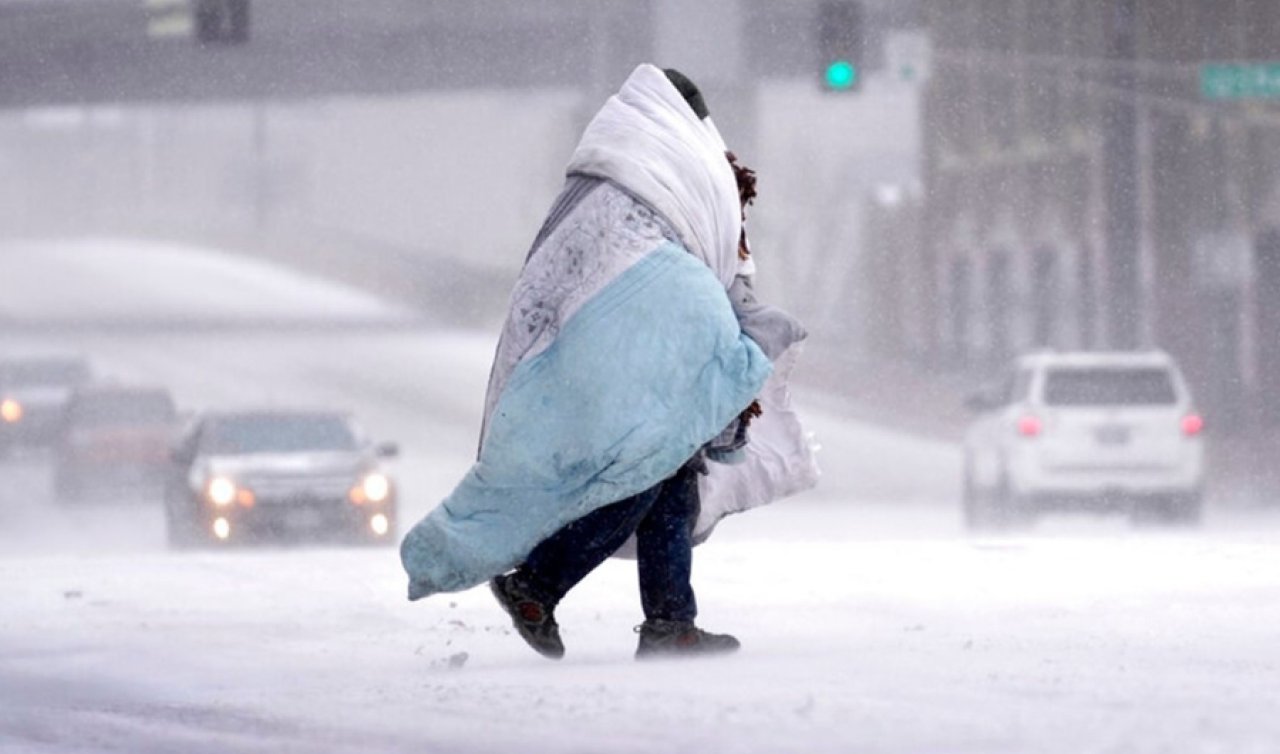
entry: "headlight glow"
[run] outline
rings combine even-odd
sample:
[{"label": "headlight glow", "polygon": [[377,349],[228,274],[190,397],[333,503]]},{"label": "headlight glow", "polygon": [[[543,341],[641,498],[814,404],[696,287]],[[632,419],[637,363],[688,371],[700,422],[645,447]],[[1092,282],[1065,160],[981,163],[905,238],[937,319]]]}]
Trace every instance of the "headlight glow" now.
[{"label": "headlight glow", "polygon": [[227,519],[219,517],[213,523],[213,532],[219,540],[226,540],[230,534],[230,525]]},{"label": "headlight glow", "polygon": [[231,480],[224,477],[215,477],[208,482],[206,493],[209,500],[216,506],[221,507],[225,507],[230,505],[236,501],[237,493],[237,489],[235,484]]},{"label": "headlight glow", "polygon": [[6,423],[16,423],[22,419],[23,413],[23,407],[18,401],[11,399],[4,399],[0,404],[0,416]]},{"label": "headlight glow", "polygon": [[374,472],[365,476],[361,484],[361,491],[365,500],[375,503],[383,502],[389,496],[391,484],[388,478],[383,474]]},{"label": "headlight glow", "polygon": [[389,529],[389,521],[386,515],[382,514],[377,514],[370,518],[370,528],[376,535],[381,536],[385,535]]}]

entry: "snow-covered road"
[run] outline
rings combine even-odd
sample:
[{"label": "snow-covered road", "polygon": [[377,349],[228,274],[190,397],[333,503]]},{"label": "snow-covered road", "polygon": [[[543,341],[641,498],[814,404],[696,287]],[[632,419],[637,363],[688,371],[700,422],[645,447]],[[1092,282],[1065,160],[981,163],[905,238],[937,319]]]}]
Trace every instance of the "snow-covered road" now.
[{"label": "snow-covered road", "polygon": [[[738,634],[745,647],[736,657],[691,662],[635,663],[633,627],[640,619],[633,563],[612,561],[587,578],[558,611],[569,653],[562,663],[547,662],[522,645],[485,589],[408,604],[394,549],[283,547],[188,553],[167,552],[157,502],[131,499],[60,507],[49,498],[47,459],[34,454],[0,465],[0,751],[9,752],[862,752],[1272,752],[1280,749],[1280,720],[1275,713],[1280,677],[1280,512],[1212,509],[1202,531],[1134,530],[1120,520],[1062,516],[1017,536],[973,540],[962,534],[955,499],[958,458],[954,448],[843,420],[822,395],[802,392],[800,401],[823,444],[824,484],[812,493],[725,522],[694,559],[702,624]],[[119,379],[167,384],[186,408],[279,403],[352,407],[380,439],[398,440],[406,525],[427,511],[461,475],[472,455],[492,335],[397,329],[381,331],[71,332],[0,337],[0,351],[78,350]],[[95,316],[111,317],[138,303],[108,269],[74,279],[79,296],[103,286]],[[313,312],[330,312],[330,287],[272,272]],[[197,318],[216,290],[197,298],[167,297],[163,316]],[[332,304],[377,319],[377,308],[344,291]],[[165,275],[141,256],[126,265],[131,280]],[[236,281],[238,260],[217,260],[215,279]]]}]

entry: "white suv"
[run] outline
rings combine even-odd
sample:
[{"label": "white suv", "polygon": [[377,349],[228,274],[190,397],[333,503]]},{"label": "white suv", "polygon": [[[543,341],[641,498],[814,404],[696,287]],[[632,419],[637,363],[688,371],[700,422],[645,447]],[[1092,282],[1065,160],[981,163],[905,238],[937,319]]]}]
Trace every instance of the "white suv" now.
[{"label": "white suv", "polygon": [[1195,410],[1186,383],[1171,357],[1161,352],[1042,353],[1020,357],[999,384],[969,397],[968,406],[979,413],[966,433],[964,447],[964,508],[966,523],[973,529],[1030,521],[1040,511],[1052,508],[1094,508],[1126,511],[1136,517],[1194,524],[1200,519],[1204,476],[1202,418]]}]

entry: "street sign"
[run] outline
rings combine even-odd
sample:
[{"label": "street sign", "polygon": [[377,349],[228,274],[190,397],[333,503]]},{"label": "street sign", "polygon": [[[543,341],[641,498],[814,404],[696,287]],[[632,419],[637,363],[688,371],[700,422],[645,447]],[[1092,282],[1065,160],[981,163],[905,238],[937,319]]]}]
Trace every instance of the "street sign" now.
[{"label": "street sign", "polygon": [[1200,68],[1201,93],[1204,98],[1212,100],[1228,100],[1280,98],[1280,62],[1255,62],[1257,63],[1202,64]]}]

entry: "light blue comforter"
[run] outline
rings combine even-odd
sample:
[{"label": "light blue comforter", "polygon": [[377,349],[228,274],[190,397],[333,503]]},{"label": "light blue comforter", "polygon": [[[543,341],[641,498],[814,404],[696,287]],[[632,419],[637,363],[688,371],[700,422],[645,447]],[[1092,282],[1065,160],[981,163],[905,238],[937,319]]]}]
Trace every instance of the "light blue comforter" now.
[{"label": "light blue comforter", "polygon": [[550,347],[518,363],[498,398],[478,461],[444,502],[410,531],[401,545],[402,562],[410,578],[409,599],[470,588],[519,564],[534,546],[563,526],[589,512],[644,490],[667,477],[721,430],[759,394],[773,366],[758,346],[742,333],[722,284],[707,266],[678,245],[668,242],[659,246],[606,285],[565,323]]}]

